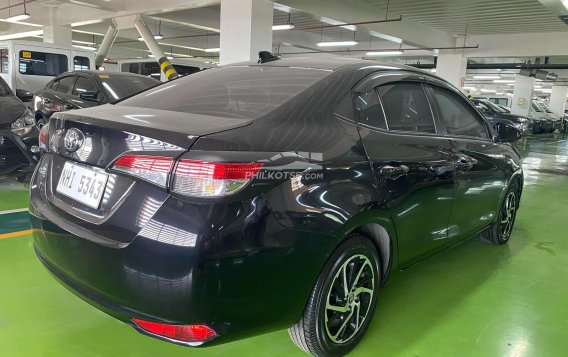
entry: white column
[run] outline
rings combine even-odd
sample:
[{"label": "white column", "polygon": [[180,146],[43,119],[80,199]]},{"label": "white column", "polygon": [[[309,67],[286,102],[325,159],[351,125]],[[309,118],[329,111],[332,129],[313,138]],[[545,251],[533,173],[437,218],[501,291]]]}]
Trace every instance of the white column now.
[{"label": "white column", "polygon": [[72,30],[70,25],[59,25],[57,17],[57,8],[51,7],[48,8],[49,14],[49,25],[44,25],[43,42],[48,43],[68,45],[72,45]]},{"label": "white column", "polygon": [[554,114],[558,116],[563,117],[566,106],[566,98],[568,94],[568,86],[553,86],[550,98],[549,107]]},{"label": "white column", "polygon": [[272,1],[264,0],[221,0],[220,30],[220,64],[226,64],[244,61],[257,60],[259,51],[272,51],[272,31],[274,4]]},{"label": "white column", "polygon": [[450,50],[440,50],[438,54],[436,70],[436,75],[448,81],[455,86],[461,89],[465,81],[465,77],[467,66],[467,60],[460,51]]},{"label": "white column", "polygon": [[513,114],[519,115],[528,116],[531,106],[534,89],[535,77],[528,77],[517,74],[515,82],[511,112]]}]

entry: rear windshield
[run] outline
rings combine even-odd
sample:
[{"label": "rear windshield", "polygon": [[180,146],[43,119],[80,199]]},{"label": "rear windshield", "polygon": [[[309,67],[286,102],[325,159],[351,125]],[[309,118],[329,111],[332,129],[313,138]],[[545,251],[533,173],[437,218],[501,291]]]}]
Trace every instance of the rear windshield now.
[{"label": "rear windshield", "polygon": [[156,86],[162,83],[149,77],[105,74],[100,74],[99,77],[106,92],[112,100],[118,100],[135,94]]},{"label": "rear windshield", "polygon": [[122,101],[120,105],[166,110],[223,117],[256,119],[272,111],[300,93],[330,73],[329,71],[311,69],[261,66],[239,66],[210,69],[162,85],[149,91]]}]

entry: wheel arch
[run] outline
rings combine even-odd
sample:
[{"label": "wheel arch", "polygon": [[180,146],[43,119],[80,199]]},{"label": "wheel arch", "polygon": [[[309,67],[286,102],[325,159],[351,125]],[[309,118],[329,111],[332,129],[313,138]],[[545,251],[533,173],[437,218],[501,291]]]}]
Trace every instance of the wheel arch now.
[{"label": "wheel arch", "polygon": [[394,253],[392,239],[388,232],[384,227],[377,223],[367,223],[357,227],[349,233],[356,233],[364,236],[371,240],[379,255],[381,268],[381,274],[382,282],[384,283],[388,277],[392,266]]}]

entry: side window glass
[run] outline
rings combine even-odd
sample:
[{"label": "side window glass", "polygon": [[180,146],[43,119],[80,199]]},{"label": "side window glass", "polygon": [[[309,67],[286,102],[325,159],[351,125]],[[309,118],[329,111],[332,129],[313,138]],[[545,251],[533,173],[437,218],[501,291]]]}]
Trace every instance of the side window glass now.
[{"label": "side window glass", "polygon": [[438,104],[440,111],[440,115],[446,126],[448,134],[453,135],[466,136],[487,139],[489,139],[489,134],[486,125],[473,109],[460,97],[454,93],[446,89],[434,86],[433,89],[434,96]]},{"label": "side window glass", "polygon": [[355,99],[355,104],[357,109],[358,115],[358,122],[375,128],[386,129],[386,125],[384,116],[382,108],[376,91],[373,89],[360,95]]},{"label": "side window glass", "polygon": [[55,91],[59,83],[59,80],[54,80],[51,84],[49,88],[54,91]]},{"label": "side window glass", "polygon": [[406,82],[399,82],[378,87],[378,92],[382,101],[385,112],[389,130],[430,133],[436,133],[436,129],[430,106],[422,85],[420,83]]},{"label": "side window glass", "polygon": [[76,77],[72,76],[68,76],[60,79],[56,89],[55,90],[56,92],[63,93],[69,93],[70,88],[72,88]]},{"label": "side window glass", "polygon": [[74,70],[89,70],[90,68],[90,63],[89,58],[81,56],[75,56],[74,59]]},{"label": "side window glass", "polygon": [[79,96],[80,93],[85,92],[96,92],[97,90],[95,86],[93,84],[88,78],[80,76],[78,76],[72,93],[75,96]]}]

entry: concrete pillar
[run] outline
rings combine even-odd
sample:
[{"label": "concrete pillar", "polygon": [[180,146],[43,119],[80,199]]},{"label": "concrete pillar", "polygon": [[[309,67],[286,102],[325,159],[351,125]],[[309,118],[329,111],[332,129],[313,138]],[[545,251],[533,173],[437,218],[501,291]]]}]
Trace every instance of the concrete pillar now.
[{"label": "concrete pillar", "polygon": [[225,64],[246,61],[257,61],[259,51],[272,51],[272,31],[274,4],[272,1],[264,0],[221,0],[220,33],[220,64]]},{"label": "concrete pillar", "polygon": [[49,14],[49,25],[44,25],[43,42],[46,43],[69,45],[69,47],[72,43],[72,30],[70,25],[59,25],[57,17],[57,8],[51,7],[48,8]]},{"label": "concrete pillar", "polygon": [[511,112],[513,114],[519,115],[528,116],[531,106],[534,89],[535,77],[528,77],[517,74],[515,82]]},{"label": "concrete pillar", "polygon": [[461,51],[451,50],[440,50],[438,54],[436,70],[436,75],[448,81],[455,86],[460,89],[462,88],[465,81],[465,76],[467,68],[467,58],[464,57]]},{"label": "concrete pillar", "polygon": [[563,117],[566,106],[566,98],[568,94],[568,86],[553,86],[550,98],[549,107],[550,109],[556,116]]}]

